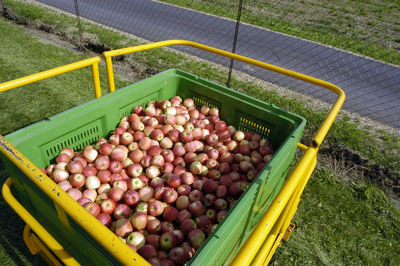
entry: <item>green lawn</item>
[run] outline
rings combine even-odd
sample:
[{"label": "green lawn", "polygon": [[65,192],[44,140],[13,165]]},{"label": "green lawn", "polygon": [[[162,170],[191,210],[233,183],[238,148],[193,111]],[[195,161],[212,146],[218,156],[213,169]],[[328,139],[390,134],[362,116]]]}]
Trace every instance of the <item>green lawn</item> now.
[{"label": "green lawn", "polygon": [[[400,265],[400,259],[400,213],[380,189],[367,183],[357,176],[350,176],[343,169],[339,170],[326,163],[320,163],[306,188],[294,220],[296,224],[296,229],[287,243],[279,249],[273,259],[275,263],[283,265],[292,264],[356,264],[379,265],[383,264]],[[0,94],[0,134],[7,134],[34,122],[68,109],[93,98],[90,68],[53,79]],[[81,54],[49,44],[44,44],[28,34],[20,28],[0,17],[0,31],[4,37],[0,39],[0,47],[3,51],[0,55],[0,82],[6,81],[93,56],[87,53]],[[335,124],[327,139],[327,143],[343,143],[394,169],[398,160],[394,151],[398,151],[399,140],[393,137],[383,138],[383,142],[388,151],[385,155],[375,137],[349,121],[343,120]],[[22,232],[23,224],[2,199],[1,202],[2,211],[0,215],[1,230],[0,261],[12,265],[37,265],[43,263],[39,258],[30,256],[22,241]],[[193,62],[183,56],[161,50],[143,54],[130,58],[156,72],[175,66],[221,83],[226,82],[226,74],[204,63]],[[298,101],[281,96],[274,92],[266,91],[254,84],[234,79],[232,85],[236,89],[305,116],[309,121],[304,137],[306,141],[324,117],[324,112],[314,112]],[[1,184],[7,176],[0,164]],[[129,81],[122,82],[117,79],[117,88],[126,85]],[[121,37],[119,45],[130,42]],[[104,89],[107,82],[102,77],[101,81]],[[101,67],[101,76],[105,78],[103,66]]]}]

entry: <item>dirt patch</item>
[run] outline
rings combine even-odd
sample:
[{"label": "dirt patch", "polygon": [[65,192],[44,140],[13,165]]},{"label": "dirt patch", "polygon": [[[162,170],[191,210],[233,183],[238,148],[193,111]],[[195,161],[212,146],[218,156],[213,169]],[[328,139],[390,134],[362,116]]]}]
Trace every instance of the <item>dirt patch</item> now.
[{"label": "dirt patch", "polygon": [[352,150],[342,145],[332,145],[325,148],[320,149],[320,154],[333,159],[338,162],[341,162],[343,169],[352,169],[352,175],[346,175],[349,176],[354,176],[354,178],[361,179],[371,182],[376,185],[382,188],[386,191],[392,191],[400,199],[400,173],[393,172],[389,169],[384,167],[380,164],[372,162],[362,157],[359,153]]}]

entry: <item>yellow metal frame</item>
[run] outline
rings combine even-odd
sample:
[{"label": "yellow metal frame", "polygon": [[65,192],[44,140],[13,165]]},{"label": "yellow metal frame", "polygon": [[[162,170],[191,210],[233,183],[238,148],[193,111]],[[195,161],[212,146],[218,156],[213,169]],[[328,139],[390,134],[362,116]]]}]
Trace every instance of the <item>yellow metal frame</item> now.
[{"label": "yellow metal frame", "polygon": [[[320,146],[345,100],[345,93],[338,87],[328,82],[256,60],[197,43],[183,40],[170,40],[132,47],[109,51],[103,53],[106,62],[109,92],[115,91],[114,77],[112,63],[112,57],[172,45],[186,45],[266,69],[326,88],[337,94],[338,97],[324,120],[315,134],[309,146],[299,143],[298,148],[303,150],[303,154],[295,167],[288,177],[277,195],[231,263],[233,265],[254,265],[267,264],[284,236],[287,229],[300,201],[300,197],[316,165],[316,156]],[[0,135],[0,150],[55,202],[59,205],[57,209],[60,217],[65,216],[64,210],[101,244],[124,264],[130,264],[134,261],[139,264],[148,264],[143,258],[129,248],[112,233],[108,230],[104,230],[104,226],[73,200],[26,158]],[[98,67],[99,58],[90,59],[82,61],[12,81],[0,84],[0,92],[4,91],[67,72],[85,66],[92,65],[96,97],[101,97]],[[53,249],[51,236],[44,233],[37,225],[33,226],[36,220],[27,213],[22,211],[22,206],[8,204],[13,208],[48,246],[58,256]],[[7,201],[13,196],[9,193],[10,180],[3,185],[3,196]],[[103,230],[102,237],[95,233]]]}]

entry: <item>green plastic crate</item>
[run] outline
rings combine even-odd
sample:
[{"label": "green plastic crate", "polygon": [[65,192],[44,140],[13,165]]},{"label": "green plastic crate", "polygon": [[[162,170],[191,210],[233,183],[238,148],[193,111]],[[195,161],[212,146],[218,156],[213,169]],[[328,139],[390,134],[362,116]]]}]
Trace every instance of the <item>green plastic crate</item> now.
[{"label": "green plastic crate", "polygon": [[[38,167],[45,167],[56,157],[62,148],[69,147],[79,150],[86,145],[94,143],[97,139],[108,135],[118,124],[121,117],[129,114],[134,106],[140,105],[144,106],[151,100],[168,99],[176,95],[193,98],[198,106],[206,105],[220,108],[221,117],[229,124],[244,131],[257,133],[268,139],[276,150],[272,159],[260,173],[246,192],[229,212],[227,216],[189,263],[196,265],[220,265],[229,263],[248,236],[278,192],[284,182],[306,122],[304,118],[225,87],[180,70],[172,69],[76,107],[45,120],[31,125],[6,136],[6,139],[10,142]],[[66,227],[58,217],[55,208],[55,203],[15,166],[3,156],[2,159],[12,179],[15,196],[23,205],[76,260],[82,264],[118,264],[118,260],[110,254],[74,221],[67,215],[71,227]]]}]

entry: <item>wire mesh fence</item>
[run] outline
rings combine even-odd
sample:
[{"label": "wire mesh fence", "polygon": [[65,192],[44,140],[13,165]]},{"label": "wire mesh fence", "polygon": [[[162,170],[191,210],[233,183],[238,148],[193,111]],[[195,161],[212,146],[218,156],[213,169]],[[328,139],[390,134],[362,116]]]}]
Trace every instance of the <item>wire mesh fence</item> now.
[{"label": "wire mesh fence", "polygon": [[[193,41],[240,54],[334,83],[345,90],[348,97],[343,108],[400,129],[400,27],[397,20],[400,15],[400,3],[395,1],[326,1],[304,0],[300,1],[278,0],[265,1],[261,0],[220,0],[216,1],[176,0],[153,1],[149,0],[40,0],[36,1],[76,15],[78,26],[80,17],[105,25],[113,29],[131,34],[148,41],[158,41],[172,39],[184,39]],[[232,68],[277,85],[330,102],[336,97],[316,86],[261,69],[247,66],[235,61]],[[231,63],[228,59],[189,48],[177,47],[181,51],[224,66],[229,67]],[[85,32],[84,26],[78,27]],[[238,17],[242,21],[237,24]]]}]

